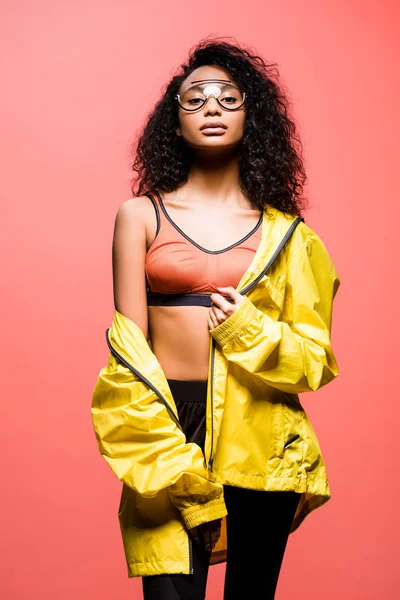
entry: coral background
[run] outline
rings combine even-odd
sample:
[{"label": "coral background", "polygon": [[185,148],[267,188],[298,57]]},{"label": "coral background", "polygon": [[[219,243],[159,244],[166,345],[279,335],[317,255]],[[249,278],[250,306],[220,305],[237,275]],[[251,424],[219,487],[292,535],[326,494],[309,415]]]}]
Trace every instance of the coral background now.
[{"label": "coral background", "polygon": [[[341,375],[324,389],[300,397],[316,431],[327,466],[332,495],[329,503],[311,515],[289,539],[276,597],[315,600],[396,600],[400,583],[397,563],[399,470],[398,463],[399,374],[398,283],[399,236],[398,159],[399,112],[398,107],[399,3],[374,1],[222,0],[218,2],[91,0],[72,1],[6,0],[0,7],[1,70],[0,117],[1,220],[2,290],[2,397],[0,402],[2,461],[0,594],[3,600],[142,599],[141,579],[128,579],[117,517],[121,485],[98,452],[90,416],[91,394],[100,369],[108,359],[104,330],[111,325],[113,311],[111,245],[115,214],[121,202],[131,197],[129,146],[165,84],[193,45],[210,34],[233,37],[239,42],[253,46],[267,61],[276,61],[291,98],[305,150],[310,208],[304,219],[324,240],[342,281],[334,306],[332,339]],[[207,600],[221,599],[225,565],[215,565],[210,572]]]}]

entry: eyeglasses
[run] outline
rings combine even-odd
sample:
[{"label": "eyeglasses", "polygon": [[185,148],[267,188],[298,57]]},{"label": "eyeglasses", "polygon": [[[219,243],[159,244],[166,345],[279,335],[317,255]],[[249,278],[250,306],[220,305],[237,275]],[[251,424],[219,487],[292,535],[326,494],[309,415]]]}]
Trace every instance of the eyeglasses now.
[{"label": "eyeglasses", "polygon": [[195,85],[188,88],[182,95],[178,94],[175,97],[180,107],[186,111],[192,112],[197,111],[204,107],[210,97],[214,97],[223,110],[234,111],[240,109],[244,104],[246,94],[241,92],[235,85],[226,80],[209,79],[191,82]]}]

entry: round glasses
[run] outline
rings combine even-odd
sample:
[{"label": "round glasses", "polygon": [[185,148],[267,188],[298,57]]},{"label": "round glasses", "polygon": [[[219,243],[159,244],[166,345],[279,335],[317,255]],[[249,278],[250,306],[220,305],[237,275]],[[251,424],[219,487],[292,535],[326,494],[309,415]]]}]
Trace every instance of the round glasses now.
[{"label": "round glasses", "polygon": [[223,110],[234,111],[239,109],[244,105],[246,93],[242,92],[235,86],[228,83],[220,83],[216,82],[210,83],[209,81],[206,83],[197,83],[186,90],[182,95],[177,94],[176,98],[179,105],[183,110],[191,112],[197,111],[204,107],[210,97],[214,97]]}]

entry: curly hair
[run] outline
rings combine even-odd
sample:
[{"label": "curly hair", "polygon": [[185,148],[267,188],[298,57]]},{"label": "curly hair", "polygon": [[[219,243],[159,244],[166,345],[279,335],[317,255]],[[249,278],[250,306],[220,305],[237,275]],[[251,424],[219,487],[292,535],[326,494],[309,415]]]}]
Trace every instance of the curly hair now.
[{"label": "curly hair", "polygon": [[279,72],[275,63],[268,63],[244,47],[219,38],[210,39],[206,38],[190,51],[188,60],[180,66],[167,86],[161,99],[157,102],[135,144],[134,150],[135,156],[132,168],[137,174],[130,184],[134,196],[153,190],[171,192],[187,181],[194,153],[176,133],[179,123],[177,103],[175,97],[182,83],[191,72],[201,66],[214,65],[223,68],[246,94],[246,110],[243,136],[237,147],[241,188],[253,205],[261,210],[267,210],[269,205],[284,212],[299,216],[306,205],[302,193],[306,177],[302,156],[302,144],[297,134],[296,123],[288,116],[289,101],[279,81]]}]

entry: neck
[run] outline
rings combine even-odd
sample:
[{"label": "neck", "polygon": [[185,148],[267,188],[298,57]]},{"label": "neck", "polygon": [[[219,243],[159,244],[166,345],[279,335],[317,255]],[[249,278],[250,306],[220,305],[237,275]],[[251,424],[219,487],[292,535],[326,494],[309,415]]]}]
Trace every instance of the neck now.
[{"label": "neck", "polygon": [[194,156],[187,183],[185,186],[187,192],[194,191],[192,198],[200,197],[203,204],[217,204],[232,205],[247,208],[250,204],[241,191],[238,159],[234,149],[223,152],[213,152],[208,149],[206,152],[198,151]]}]

